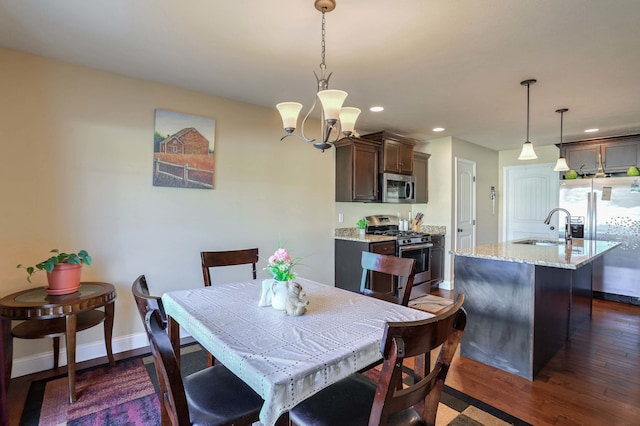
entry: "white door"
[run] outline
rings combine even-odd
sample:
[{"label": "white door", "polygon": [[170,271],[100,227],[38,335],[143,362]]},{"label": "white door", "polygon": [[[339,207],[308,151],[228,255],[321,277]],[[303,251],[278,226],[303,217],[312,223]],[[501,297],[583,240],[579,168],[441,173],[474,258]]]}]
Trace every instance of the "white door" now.
[{"label": "white door", "polygon": [[476,163],[472,161],[461,159],[456,157],[455,168],[456,183],[455,184],[456,191],[455,202],[455,218],[456,242],[455,249],[469,248],[475,246],[476,236],[475,219],[476,213],[475,209],[476,203],[476,184],[475,180],[476,170]]},{"label": "white door", "polygon": [[550,225],[545,225],[544,221],[551,209],[559,206],[559,174],[553,171],[554,164],[537,164],[530,165],[504,167],[504,177],[503,175],[505,199],[503,205],[503,215],[505,222],[503,233],[503,240],[508,241],[531,237],[558,239],[558,215],[554,214]]}]

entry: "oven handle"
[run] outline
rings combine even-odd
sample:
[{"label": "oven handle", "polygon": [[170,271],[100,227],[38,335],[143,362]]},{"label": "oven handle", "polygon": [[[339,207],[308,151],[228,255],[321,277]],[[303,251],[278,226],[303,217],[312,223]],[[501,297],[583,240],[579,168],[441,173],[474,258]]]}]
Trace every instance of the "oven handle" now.
[{"label": "oven handle", "polygon": [[432,243],[424,243],[426,244],[407,245],[403,246],[399,246],[398,251],[399,249],[399,253],[410,250],[415,250],[434,247]]}]

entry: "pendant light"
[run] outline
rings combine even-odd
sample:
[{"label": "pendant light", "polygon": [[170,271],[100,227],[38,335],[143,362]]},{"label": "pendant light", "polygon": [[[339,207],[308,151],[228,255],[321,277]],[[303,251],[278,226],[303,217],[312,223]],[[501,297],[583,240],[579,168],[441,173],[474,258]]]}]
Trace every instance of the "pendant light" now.
[{"label": "pendant light", "polygon": [[569,110],[567,108],[563,108],[555,111],[557,113],[561,113],[560,140],[560,155],[555,166],[553,170],[558,172],[561,171],[566,171],[570,170],[565,158],[562,156],[563,136],[563,114]]},{"label": "pendant light", "polygon": [[518,159],[521,160],[526,160],[537,159],[537,155],[535,154],[532,143],[529,140],[529,89],[530,85],[535,84],[537,80],[533,79],[529,79],[521,82],[520,84],[524,86],[525,84],[527,87],[527,123],[526,140],[522,146],[522,150]]}]

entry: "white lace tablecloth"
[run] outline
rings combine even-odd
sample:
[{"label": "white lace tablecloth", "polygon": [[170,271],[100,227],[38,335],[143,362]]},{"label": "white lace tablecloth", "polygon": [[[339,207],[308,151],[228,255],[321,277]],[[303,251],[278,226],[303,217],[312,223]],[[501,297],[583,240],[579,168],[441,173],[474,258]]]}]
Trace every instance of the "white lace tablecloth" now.
[{"label": "white lace tablecloth", "polygon": [[429,318],[434,315],[297,277],[296,281],[302,285],[310,302],[306,315],[293,317],[269,307],[257,307],[261,292],[261,280],[225,284],[165,293],[162,298],[166,313],[174,319],[217,359],[255,390],[266,401],[260,413],[261,423],[272,426],[281,414],[325,387],[381,359],[380,344],[386,321],[409,321]]}]

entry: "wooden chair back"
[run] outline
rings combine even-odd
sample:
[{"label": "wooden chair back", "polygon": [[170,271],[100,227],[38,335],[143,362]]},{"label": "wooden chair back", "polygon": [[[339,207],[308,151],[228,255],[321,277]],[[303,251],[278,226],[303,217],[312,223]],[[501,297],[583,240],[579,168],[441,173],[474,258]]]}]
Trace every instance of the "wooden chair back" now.
[{"label": "wooden chair back", "polygon": [[161,298],[158,296],[152,296],[149,291],[145,275],[140,275],[134,282],[131,289],[141,317],[144,323],[147,312],[154,311],[157,316],[163,329],[166,329],[167,325],[167,320]]},{"label": "wooden chair back", "polygon": [[147,319],[145,322],[145,328],[149,339],[151,351],[153,356],[159,381],[162,408],[165,412],[166,418],[170,419],[171,425],[191,425],[187,399],[184,389],[184,385],[179,366],[168,335],[162,328],[162,324],[158,321],[157,310],[147,312]]},{"label": "wooden chair back", "polygon": [[145,277],[141,274],[132,285],[132,291],[137,307],[148,337],[158,379],[162,419],[170,419],[171,425],[186,425],[190,424],[189,410],[180,369],[168,335],[164,329],[166,328],[162,321],[164,310],[160,310],[161,302],[160,298],[149,295]]},{"label": "wooden chair back", "polygon": [[[425,320],[409,322],[390,322],[386,324],[381,345],[383,363],[368,425],[386,425],[390,415],[413,406],[421,417],[422,421],[425,425],[435,425],[435,419],[445,379],[455,353],[463,334],[466,323],[466,313],[462,307],[465,295],[459,295],[453,307],[441,315]],[[427,354],[441,345],[438,357],[433,368],[425,377],[418,377],[413,385],[397,390],[397,383],[402,380],[402,364],[405,359]]]},{"label": "wooden chair back", "polygon": [[232,266],[234,265],[251,264],[252,266],[252,273],[253,279],[257,279],[257,274],[256,265],[259,260],[258,248],[252,248],[250,249],[246,249],[226,251],[205,251],[201,252],[201,260],[204,283],[205,286],[210,286],[211,282],[210,267]]},{"label": "wooden chair back", "polygon": [[[415,273],[415,259],[384,255],[363,251],[361,263],[363,270],[360,289],[360,293],[362,294],[405,306],[407,306],[413,284]],[[367,279],[370,272],[377,272],[392,275],[397,277],[397,290],[396,294],[382,292],[371,288],[367,287]]]}]

